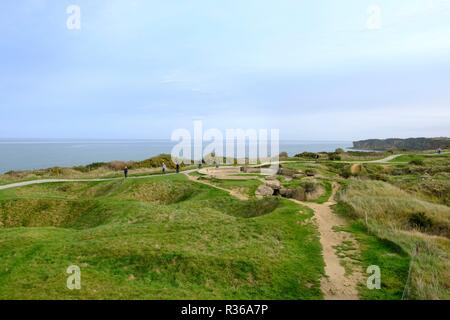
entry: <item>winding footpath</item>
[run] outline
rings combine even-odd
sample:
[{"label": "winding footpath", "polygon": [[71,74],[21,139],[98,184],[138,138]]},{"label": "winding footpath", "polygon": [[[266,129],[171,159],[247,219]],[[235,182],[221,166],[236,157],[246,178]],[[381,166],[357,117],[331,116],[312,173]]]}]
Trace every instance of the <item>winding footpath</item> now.
[{"label": "winding footpath", "polygon": [[[320,204],[289,199],[292,201],[313,210],[320,237],[320,241],[323,251],[323,257],[325,265],[325,275],[321,281],[321,287],[325,299],[334,300],[359,300],[357,288],[358,284],[363,282],[363,273],[358,267],[350,273],[345,271],[343,258],[338,256],[337,249],[345,243],[351,242],[357,245],[356,241],[351,234],[337,230],[340,227],[345,225],[344,219],[335,214],[331,207],[336,203],[334,199],[338,188],[337,184],[333,184],[333,193],[327,203]],[[121,176],[114,178],[80,179],[45,179],[20,182],[4,185],[0,185],[0,190],[12,189],[31,185],[51,183],[74,182],[94,182],[111,181],[123,179]],[[199,183],[227,192],[232,196],[240,200],[248,200],[248,197],[237,191],[223,188],[206,181],[200,180],[196,177],[189,174],[198,171],[198,168],[181,172],[191,181]],[[383,159],[368,161],[364,161],[359,163],[386,163],[402,155],[398,154],[389,156]],[[157,174],[141,176],[131,176],[127,179],[141,179],[167,175],[173,175],[177,173],[168,173],[166,174]],[[286,161],[281,161],[277,163],[283,163]]]},{"label": "winding footpath", "polygon": [[392,155],[382,159],[376,160],[367,161],[364,163],[386,163],[391,161],[397,158],[398,157],[402,156],[404,154],[395,154],[397,155]]},{"label": "winding footpath", "polygon": [[330,300],[355,300],[359,299],[357,289],[357,285],[363,281],[362,271],[354,270],[351,274],[347,274],[345,269],[342,264],[342,260],[337,254],[337,247],[341,246],[345,242],[351,241],[352,243],[356,243],[355,239],[348,233],[336,230],[336,228],[341,227],[345,225],[345,221],[333,212],[331,208],[335,203],[334,198],[338,189],[337,185],[334,185],[332,194],[328,202],[321,204],[290,199],[294,202],[307,207],[313,210],[320,236],[320,242],[322,247],[325,266],[325,276],[321,281],[321,288],[325,299]]},{"label": "winding footpath", "polygon": [[[0,185],[0,190],[16,188],[37,184],[53,183],[68,182],[91,182],[112,181],[116,180],[123,179],[122,177],[117,177],[115,178],[103,178],[81,179],[47,179],[33,180],[21,182],[14,183],[5,185]],[[388,162],[402,155],[403,154],[398,154],[389,156],[383,159],[368,161],[364,161],[360,163],[383,163]],[[136,176],[131,176],[127,179],[137,179],[148,178],[158,176],[163,176],[163,174],[152,174],[154,175]],[[259,167],[270,164],[277,164],[288,163],[292,161],[278,161],[270,163],[263,163],[254,167]],[[194,169],[190,170],[184,171],[182,173],[186,174],[198,171],[198,169]],[[176,173],[168,173],[164,175],[172,175]]]},{"label": "winding footpath", "polygon": [[[39,184],[55,183],[74,182],[99,182],[108,181],[123,180],[123,177],[116,177],[114,178],[103,178],[81,179],[48,179],[32,180],[3,185],[0,185],[0,190],[3,190],[16,188]],[[126,179],[141,179],[155,177],[175,175],[177,173],[167,173],[165,174],[157,174],[137,176],[130,176]],[[181,173],[187,174],[196,171],[196,169],[192,170],[188,170]]]}]

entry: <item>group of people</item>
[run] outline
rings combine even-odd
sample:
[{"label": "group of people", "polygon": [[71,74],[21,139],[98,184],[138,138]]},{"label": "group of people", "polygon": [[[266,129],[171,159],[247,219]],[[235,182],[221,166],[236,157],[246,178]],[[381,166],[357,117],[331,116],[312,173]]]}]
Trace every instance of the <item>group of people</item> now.
[{"label": "group of people", "polygon": [[[164,175],[167,171],[167,167],[165,163],[163,162],[161,166],[162,172]],[[128,168],[126,165],[123,170],[124,174],[124,177],[127,178],[128,176]],[[179,163],[176,163],[176,173],[179,173],[180,171],[180,167]]]}]

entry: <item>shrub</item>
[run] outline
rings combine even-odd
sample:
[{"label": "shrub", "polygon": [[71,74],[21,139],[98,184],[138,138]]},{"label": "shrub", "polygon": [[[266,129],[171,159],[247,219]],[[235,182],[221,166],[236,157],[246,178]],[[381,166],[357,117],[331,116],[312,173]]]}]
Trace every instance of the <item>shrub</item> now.
[{"label": "shrub", "polygon": [[129,164],[125,162],[121,161],[113,161],[109,163],[108,164],[108,168],[112,170],[117,171],[123,170],[126,166],[129,166]]},{"label": "shrub", "polygon": [[280,192],[281,195],[286,198],[299,200],[300,201],[305,201],[306,199],[306,194],[305,190],[301,187],[297,187],[295,188],[291,188],[281,189]]},{"label": "shrub", "polygon": [[424,165],[424,161],[422,159],[416,158],[417,159],[413,159],[408,163],[412,165],[422,166]]},{"label": "shrub", "polygon": [[11,177],[17,178],[21,178],[25,176],[26,176],[27,173],[23,171],[9,171],[3,174],[6,175],[7,175]]},{"label": "shrub", "polygon": [[370,179],[375,180],[387,182],[389,180],[387,176],[387,175],[380,173],[372,173],[374,174],[370,174],[369,177]]},{"label": "shrub", "polygon": [[421,212],[415,212],[417,213],[413,213],[409,216],[408,221],[411,227],[416,228],[423,230],[426,230],[432,227],[432,221],[425,213]]},{"label": "shrub", "polygon": [[335,153],[329,153],[328,156],[329,160],[335,161],[339,161],[341,160],[341,156],[339,154]]},{"label": "shrub", "polygon": [[399,167],[392,169],[390,173],[391,175],[396,176],[404,175],[409,174],[411,173],[410,169],[406,167]]},{"label": "shrub", "polygon": [[346,179],[350,177],[351,176],[351,172],[350,165],[345,165],[347,166],[342,167],[339,172],[339,175]]},{"label": "shrub", "polygon": [[72,169],[82,172],[87,172],[103,167],[107,167],[107,163],[103,162],[97,162],[84,166],[77,166]]},{"label": "shrub", "polygon": [[288,158],[288,153],[286,152],[281,152],[279,155],[280,158]]},{"label": "shrub", "polygon": [[311,169],[306,169],[305,171],[305,175],[308,176],[315,176],[316,174],[315,170]]},{"label": "shrub", "polygon": [[345,150],[341,148],[337,148],[335,151],[336,154],[341,154],[345,153]]},{"label": "shrub", "polygon": [[279,173],[280,174],[284,176],[288,176],[291,177],[298,173],[296,170],[285,168],[280,168]]},{"label": "shrub", "polygon": [[306,193],[310,193],[314,192],[317,188],[317,184],[311,181],[304,181],[306,182],[302,182],[302,184],[301,184]]},{"label": "shrub", "polygon": [[133,169],[138,168],[154,168],[161,167],[163,163],[165,163],[167,167],[167,168],[174,169],[176,165],[172,160],[170,154],[162,154],[160,155],[152,158],[137,162],[134,163],[129,167]]},{"label": "shrub", "polygon": [[419,184],[415,184],[417,190],[422,192],[426,194],[439,199],[443,203],[449,205],[450,203],[450,183],[444,180],[430,179],[424,179]]},{"label": "shrub", "polygon": [[304,153],[296,154],[295,157],[305,158],[318,159],[319,159],[320,155],[316,153],[308,152],[302,152]]},{"label": "shrub", "polygon": [[63,175],[64,171],[63,168],[58,167],[55,167],[47,169],[48,174],[52,176],[58,176]]}]

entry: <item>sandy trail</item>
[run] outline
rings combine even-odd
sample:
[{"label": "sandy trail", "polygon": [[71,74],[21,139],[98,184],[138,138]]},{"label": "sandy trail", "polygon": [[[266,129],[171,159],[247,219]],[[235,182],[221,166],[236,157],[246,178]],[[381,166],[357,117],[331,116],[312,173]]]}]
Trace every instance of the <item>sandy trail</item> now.
[{"label": "sandy trail", "polygon": [[350,234],[343,232],[335,231],[334,228],[345,225],[345,221],[334,213],[330,207],[335,204],[334,197],[338,188],[334,184],[332,196],[329,201],[323,204],[319,204],[294,200],[293,201],[314,210],[316,220],[320,235],[320,240],[323,250],[323,254],[325,265],[325,276],[321,281],[321,286],[325,299],[330,300],[355,300],[359,299],[357,290],[357,286],[362,280],[362,272],[355,270],[350,275],[346,274],[345,269],[342,265],[341,261],[336,252],[336,247],[340,245],[345,241],[355,241]]},{"label": "sandy trail", "polygon": [[[47,179],[33,180],[20,182],[4,185],[0,185],[0,190],[4,190],[9,189],[18,188],[31,185],[42,184],[53,183],[76,182],[97,182],[108,181],[123,180],[123,177],[116,177],[112,178],[103,178],[81,179]],[[174,175],[177,173],[167,173],[165,174],[157,174],[137,176],[130,176],[126,179],[142,179],[154,177],[166,176],[170,175]],[[197,170],[188,170],[188,171],[181,172],[187,174],[193,172]]]},{"label": "sandy trail", "polygon": [[[114,178],[80,179],[45,179],[26,181],[20,182],[4,185],[0,185],[0,190],[12,189],[17,188],[23,187],[31,185],[53,183],[76,182],[96,182],[107,181],[122,180],[125,178],[119,177]],[[188,174],[198,171],[197,169],[190,170],[184,171],[180,173],[186,175],[190,180],[224,191],[228,193],[234,197],[240,200],[248,200],[248,197],[244,195],[237,191],[233,190],[226,189],[204,181],[199,180],[195,177]],[[141,179],[154,177],[174,175],[177,173],[167,173],[165,174],[157,174],[141,176],[131,176],[126,179]]]},{"label": "sandy trail", "polygon": [[398,157],[402,156],[404,154],[394,154],[396,155],[392,155],[382,159],[376,160],[366,161],[366,163],[388,163],[388,162],[393,160],[397,158]]}]

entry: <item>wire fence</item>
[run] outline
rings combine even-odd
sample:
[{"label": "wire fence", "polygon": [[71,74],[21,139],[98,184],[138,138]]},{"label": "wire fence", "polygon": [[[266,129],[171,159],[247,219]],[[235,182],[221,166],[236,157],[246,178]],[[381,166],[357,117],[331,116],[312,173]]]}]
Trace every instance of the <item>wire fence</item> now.
[{"label": "wire fence", "polygon": [[414,263],[419,252],[419,245],[417,244],[416,243],[415,250],[412,255],[412,258],[410,262],[409,267],[407,279],[405,285],[402,296],[402,300],[406,300],[410,293],[410,283],[411,275]]}]

